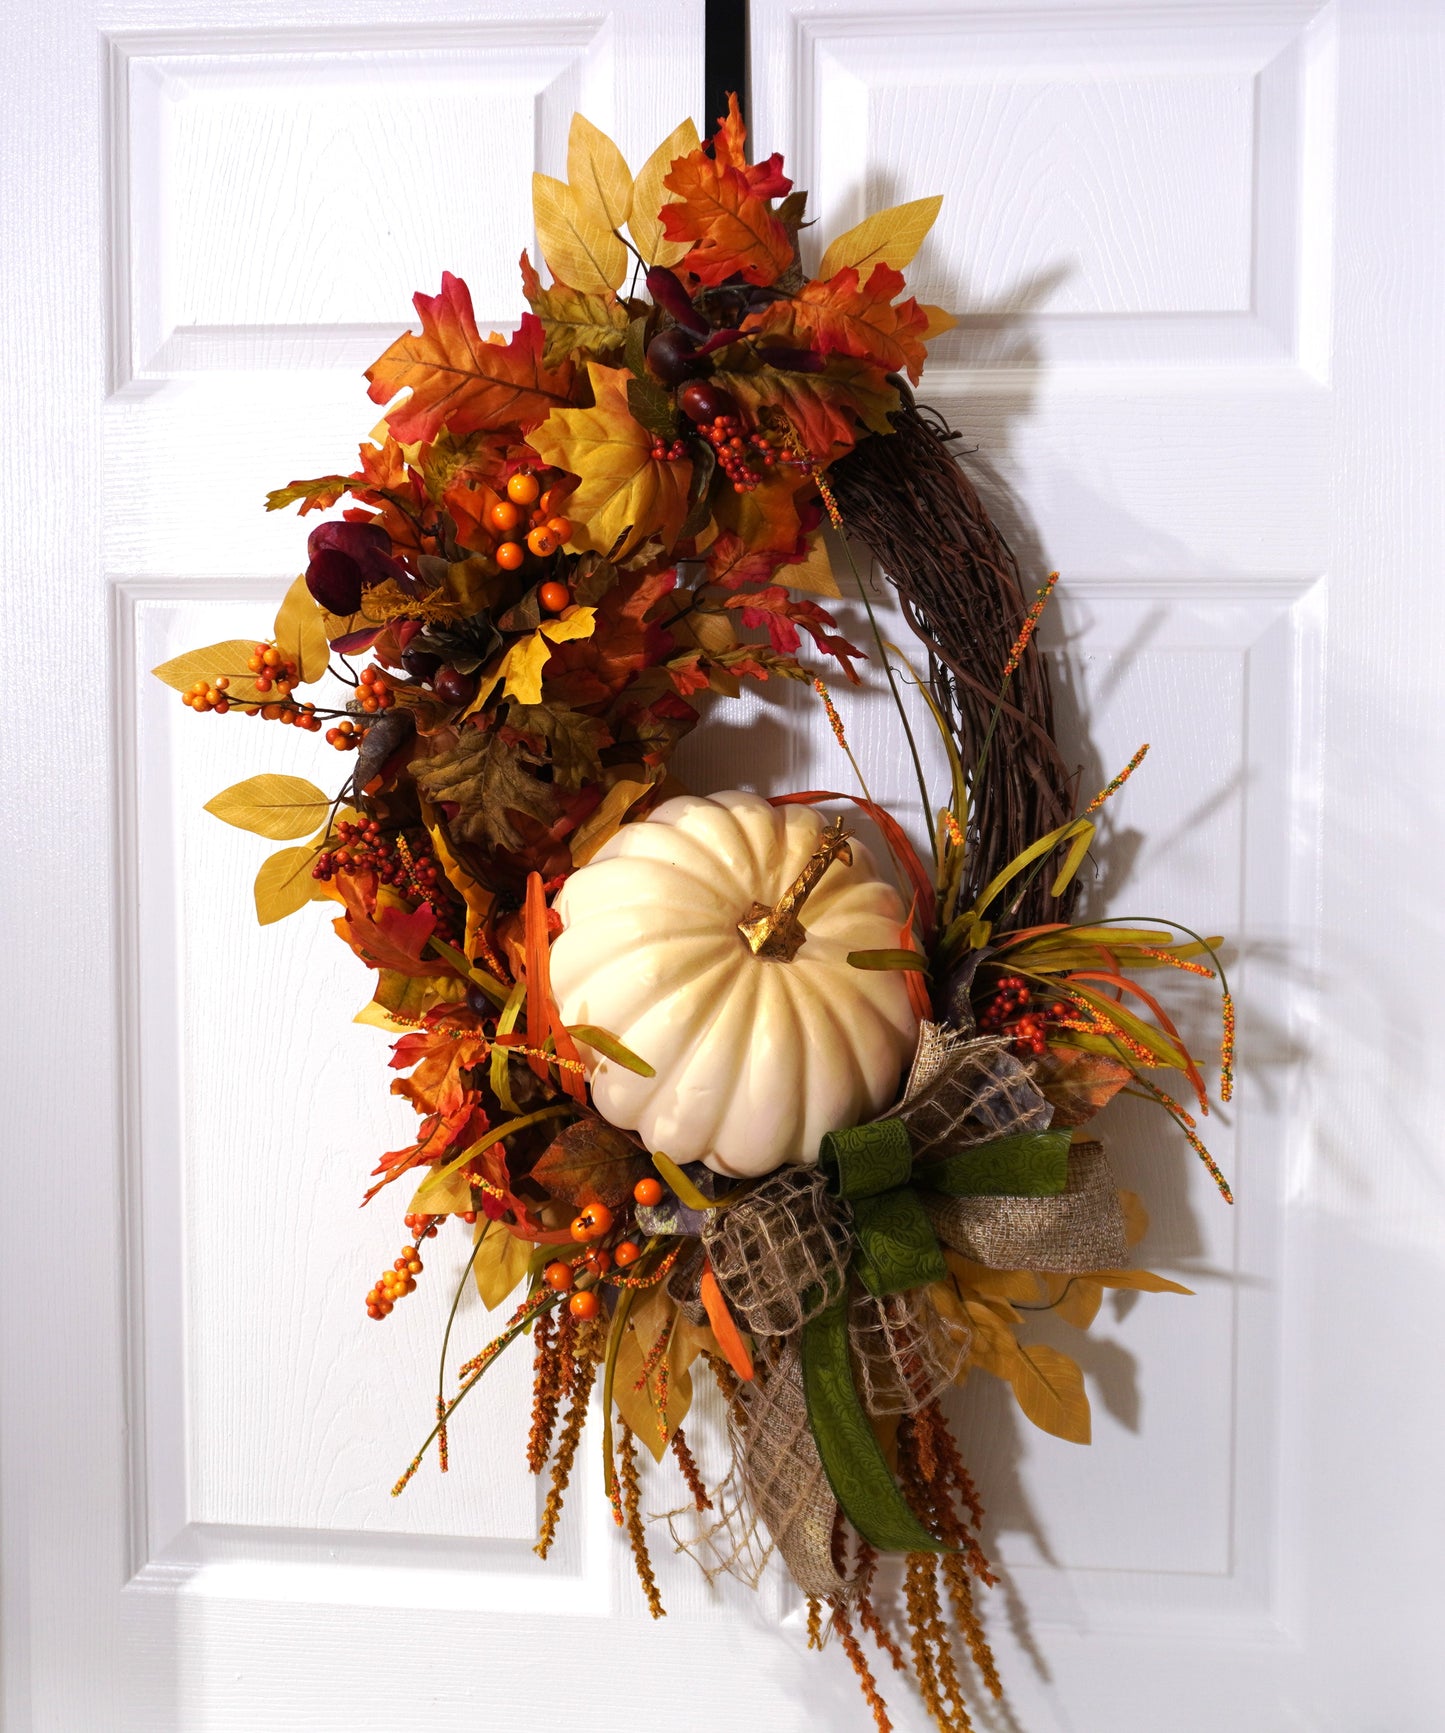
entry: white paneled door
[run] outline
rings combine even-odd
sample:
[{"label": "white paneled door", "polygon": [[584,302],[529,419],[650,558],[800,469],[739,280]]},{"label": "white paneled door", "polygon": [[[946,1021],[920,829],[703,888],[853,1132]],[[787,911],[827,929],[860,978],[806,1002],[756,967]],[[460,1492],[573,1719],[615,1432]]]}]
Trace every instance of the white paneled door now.
[{"label": "white paneled door", "polygon": [[[522,1462],[528,1365],[504,1360],[453,1435],[453,1472],[388,1495],[425,1426],[445,1284],[429,1283],[379,1331],[359,1299],[401,1240],[397,1219],[354,1210],[364,1172],[412,1116],[385,1093],[385,1037],[349,1021],[366,987],[316,911],[257,930],[245,843],[199,811],[216,788],[265,767],[326,776],[325,749],[285,731],[194,718],[144,672],[182,647],[262,631],[301,560],[304,526],[259,509],[267,488],[338,467],[375,420],[359,375],[448,268],[468,279],[482,328],[514,323],[533,167],[559,173],[574,108],[615,135],[634,164],[702,97],[703,0],[111,0],[63,0],[6,17],[2,347],[7,393],[7,1004],[0,1631],[4,1733],[517,1733],[560,1723],[664,1733],[871,1727],[842,1657],[807,1655],[795,1598],[771,1575],[758,1595],[664,1559],[665,1623],[650,1623],[593,1478],[579,1474],[565,1540],[545,1566],[532,1555],[539,1495]],[[1154,1215],[1144,1258],[1197,1291],[1106,1310],[1080,1353],[1096,1413],[1091,1449],[1030,1435],[980,1378],[957,1406],[1003,1576],[989,1612],[1011,1696],[977,1725],[1007,1733],[1434,1733],[1442,1405],[1431,1324],[1445,1286],[1438,1007],[1443,512],[1445,9],[1430,0],[834,4],[752,0],[752,122],[759,153],[782,148],[825,238],[877,206],[943,191],[944,215],[912,272],[917,294],[962,315],[936,349],[925,395],[951,417],[1027,568],[1066,574],[1052,626],[1066,749],[1101,783],[1146,739],[1151,758],[1114,807],[1093,902],[1235,935],[1243,1060],[1240,1092],[1209,1138],[1240,1199],[1233,1213],[1158,1121],[1111,1108],[1118,1161]],[[695,788],[836,786],[832,737],[767,692],[697,734],[678,769]],[[881,694],[869,688],[849,717],[873,790],[918,821]],[[889,1690],[899,1733],[924,1724],[899,1680]]]}]

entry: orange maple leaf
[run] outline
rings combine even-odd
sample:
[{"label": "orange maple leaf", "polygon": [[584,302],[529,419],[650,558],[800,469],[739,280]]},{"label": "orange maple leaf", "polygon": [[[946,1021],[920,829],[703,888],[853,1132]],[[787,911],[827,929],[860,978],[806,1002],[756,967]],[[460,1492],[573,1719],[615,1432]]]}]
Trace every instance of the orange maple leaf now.
[{"label": "orange maple leaf", "polygon": [[774,283],[794,261],[793,245],[785,227],[772,210],[767,198],[752,190],[746,170],[716,162],[701,149],[675,161],[663,184],[679,198],[663,207],[660,217],[667,240],[693,243],[681,265],[706,285],[716,285],[737,273],[759,287]]},{"label": "orange maple leaf", "polygon": [[410,1100],[419,1113],[454,1114],[473,1094],[463,1087],[461,1072],[482,1063],[489,1046],[472,1011],[450,1008],[444,1012],[427,1014],[425,1029],[403,1036],[394,1045],[390,1068],[403,1070],[415,1067],[410,1077],[393,1081],[390,1092]]},{"label": "orange maple leaf", "polygon": [[541,423],[553,409],[569,403],[573,372],[570,361],[548,369],[542,362],[543,328],[534,314],[524,315],[516,335],[506,344],[486,342],[478,331],[466,283],[444,272],[441,291],[435,298],[418,293],[413,299],[423,329],[401,336],[367,371],[370,398],[383,405],[409,387],[411,396],[388,413],[388,422],[397,439],[407,444],[432,440],[444,424],[457,436],[479,430],[512,427],[525,431]]},{"label": "orange maple leaf", "polygon": [[875,265],[866,284],[861,284],[857,270],[849,266],[823,282],[809,282],[794,299],[775,302],[746,320],[743,329],[761,333],[782,333],[809,344],[823,354],[838,353],[869,362],[887,371],[906,371],[913,381],[918,381],[926,356],[923,338],[929,327],[928,316],[914,298],[894,304],[905,283],[902,274],[881,262]]}]

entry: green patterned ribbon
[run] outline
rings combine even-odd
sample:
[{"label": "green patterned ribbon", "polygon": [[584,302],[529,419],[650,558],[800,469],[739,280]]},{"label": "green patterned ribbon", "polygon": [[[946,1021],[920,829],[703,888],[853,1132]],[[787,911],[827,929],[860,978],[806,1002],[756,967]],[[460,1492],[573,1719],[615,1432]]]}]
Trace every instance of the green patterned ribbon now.
[{"label": "green patterned ribbon", "polygon": [[[856,1242],[852,1267],[871,1294],[881,1297],[944,1280],[948,1269],[917,1188],[954,1196],[1046,1196],[1066,1190],[1069,1129],[1020,1134],[977,1145],[915,1169],[910,1138],[903,1120],[892,1118],[825,1134],[818,1157],[834,1192],[852,1205]],[[845,1296],[804,1326],[801,1345],[803,1378],[810,1425],[833,1492],[855,1530],[879,1550],[907,1552],[950,1550],[923,1527],[904,1499],[879,1445],[855,1386],[848,1345],[848,1302]]]}]

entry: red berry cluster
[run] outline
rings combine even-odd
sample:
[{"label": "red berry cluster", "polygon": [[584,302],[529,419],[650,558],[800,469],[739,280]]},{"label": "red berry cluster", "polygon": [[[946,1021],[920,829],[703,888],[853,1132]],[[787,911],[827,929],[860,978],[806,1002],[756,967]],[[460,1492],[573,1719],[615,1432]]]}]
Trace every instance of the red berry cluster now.
[{"label": "red berry cluster", "polygon": [[366,1310],[369,1317],[378,1321],[390,1313],[398,1299],[415,1290],[417,1276],[423,1271],[423,1265],[414,1245],[407,1244],[394,1262],[393,1268],[385,1273],[366,1295]]},{"label": "red berry cluster", "polygon": [[741,420],[735,415],[725,414],[699,426],[698,432],[712,446],[719,464],[736,493],[745,493],[756,488],[770,469],[781,463],[787,466],[807,468],[807,460],[797,456],[760,429],[745,435]]},{"label": "red berry cluster", "polygon": [[1013,1038],[1014,1051],[1021,1057],[1042,1056],[1047,1047],[1047,1018],[1067,1016],[1069,1007],[1060,1001],[1043,1008],[1030,1009],[1034,996],[1022,976],[1009,975],[1000,978],[994,996],[979,1014],[978,1025],[981,1031],[1006,1032]]},{"label": "red berry cluster", "polygon": [[432,856],[422,852],[403,851],[399,846],[400,832],[386,837],[378,821],[371,819],[359,823],[344,821],[337,826],[338,848],[320,852],[313,866],[313,877],[326,882],[339,873],[373,873],[381,882],[426,899],[435,890],[441,879],[440,869]]},{"label": "red berry cluster", "polygon": [[359,728],[350,718],[344,718],[333,727],[328,729],[325,736],[327,742],[341,752],[358,748],[364,737],[364,729]]},{"label": "red berry cluster", "polygon": [[357,700],[362,711],[371,714],[388,710],[394,706],[395,696],[382,669],[373,665],[361,672],[357,693]]},{"label": "red berry cluster", "polygon": [[687,440],[678,438],[670,441],[654,438],[650,451],[652,459],[659,462],[677,462],[687,455]]}]

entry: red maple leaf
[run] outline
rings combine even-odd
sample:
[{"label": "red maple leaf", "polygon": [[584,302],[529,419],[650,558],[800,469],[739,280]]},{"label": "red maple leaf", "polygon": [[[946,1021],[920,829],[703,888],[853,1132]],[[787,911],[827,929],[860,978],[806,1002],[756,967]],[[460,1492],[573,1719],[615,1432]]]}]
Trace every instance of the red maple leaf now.
[{"label": "red maple leaf", "polygon": [[375,909],[369,914],[354,881],[343,873],[335,882],[349,913],[332,921],[336,931],[369,967],[394,971],[413,977],[432,977],[448,973],[448,966],[442,959],[426,955],[427,943],[436,925],[436,917],[429,901],[412,910],[385,885],[378,890]]},{"label": "red maple leaf", "polygon": [[466,283],[446,272],[436,298],[417,293],[413,301],[421,321],[421,332],[402,335],[367,371],[370,397],[379,404],[388,404],[401,390],[410,388],[410,398],[390,412],[388,422],[397,439],[406,444],[432,440],[444,424],[457,436],[481,429],[519,428],[524,431],[541,424],[553,409],[569,404],[573,373],[570,361],[549,369],[542,363],[543,327],[534,314],[525,314],[515,335],[506,344],[489,342],[480,337]]},{"label": "red maple leaf", "polygon": [[749,628],[766,627],[774,651],[790,655],[800,648],[799,626],[811,635],[817,647],[838,660],[847,678],[854,684],[860,683],[850,658],[863,656],[863,652],[825,629],[837,623],[820,605],[804,599],[791,598],[782,586],[774,585],[760,591],[740,592],[728,598],[723,607],[742,610],[743,625]]}]

